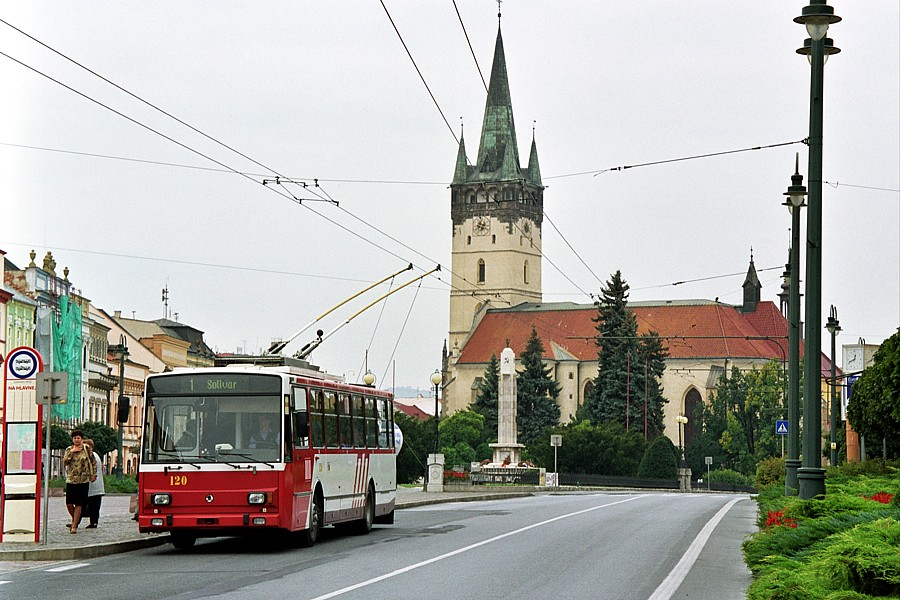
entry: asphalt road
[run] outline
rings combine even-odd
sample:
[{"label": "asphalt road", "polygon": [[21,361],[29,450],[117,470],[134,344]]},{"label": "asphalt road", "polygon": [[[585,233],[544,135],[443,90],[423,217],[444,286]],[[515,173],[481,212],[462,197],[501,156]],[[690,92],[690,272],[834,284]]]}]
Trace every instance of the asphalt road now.
[{"label": "asphalt road", "polygon": [[532,599],[562,598],[663,600],[670,598],[715,599],[744,598],[751,577],[740,557],[739,544],[754,529],[755,505],[748,497],[732,495],[622,492],[545,495],[516,499],[434,505],[398,511],[395,526],[377,526],[368,536],[353,536],[330,530],[313,549],[301,549],[282,544],[224,538],[201,540],[191,552],[178,552],[169,545],[84,561],[36,564],[1,574],[0,594],[4,597],[88,597],[94,600],[114,599],[273,598],[320,599]]}]

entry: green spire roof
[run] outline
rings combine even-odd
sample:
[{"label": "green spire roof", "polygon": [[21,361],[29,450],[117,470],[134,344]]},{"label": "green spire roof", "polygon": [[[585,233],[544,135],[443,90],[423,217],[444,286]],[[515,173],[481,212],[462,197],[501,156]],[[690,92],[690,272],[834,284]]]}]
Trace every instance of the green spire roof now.
[{"label": "green spire roof", "polygon": [[484,116],[481,138],[475,172],[475,179],[484,181],[513,180],[522,178],[519,159],[504,51],[501,32],[498,28],[494,57]]},{"label": "green spire roof", "polygon": [[470,169],[468,168],[465,146],[464,138],[461,134],[460,139],[458,152],[452,184],[466,183]]},{"label": "green spire roof", "polygon": [[540,186],[542,186],[541,178],[535,139],[533,138],[531,146],[529,161],[527,169],[527,179],[531,182]]}]

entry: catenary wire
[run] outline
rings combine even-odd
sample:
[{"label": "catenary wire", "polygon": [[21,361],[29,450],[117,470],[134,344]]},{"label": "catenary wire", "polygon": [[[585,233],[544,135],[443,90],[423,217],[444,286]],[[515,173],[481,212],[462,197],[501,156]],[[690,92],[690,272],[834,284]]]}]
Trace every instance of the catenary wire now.
[{"label": "catenary wire", "polygon": [[486,92],[488,91],[488,87],[474,51],[463,21],[457,5],[456,0],[453,0],[453,5],[470,51],[482,82]]}]

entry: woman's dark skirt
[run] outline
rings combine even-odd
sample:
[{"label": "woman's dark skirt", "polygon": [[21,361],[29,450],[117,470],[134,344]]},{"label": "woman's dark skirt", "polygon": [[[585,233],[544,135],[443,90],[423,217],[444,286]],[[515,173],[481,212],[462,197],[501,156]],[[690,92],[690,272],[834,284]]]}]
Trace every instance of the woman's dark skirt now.
[{"label": "woman's dark skirt", "polygon": [[66,487],[65,491],[66,495],[66,504],[69,505],[83,506],[87,504],[89,485],[89,483],[66,483]]}]

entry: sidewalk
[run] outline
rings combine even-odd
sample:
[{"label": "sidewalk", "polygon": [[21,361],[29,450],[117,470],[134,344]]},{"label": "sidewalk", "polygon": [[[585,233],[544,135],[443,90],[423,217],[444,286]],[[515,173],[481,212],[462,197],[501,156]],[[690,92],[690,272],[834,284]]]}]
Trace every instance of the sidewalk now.
[{"label": "sidewalk", "polygon": [[[85,559],[165,544],[169,542],[169,534],[143,534],[138,532],[137,525],[128,511],[129,495],[106,495],[103,501],[98,529],[85,529],[88,521],[84,519],[76,534],[71,535],[66,525],[71,523],[62,497],[51,497],[49,502],[47,544],[20,542],[0,542],[0,561],[44,561]],[[399,488],[397,492],[396,508],[400,509],[447,502],[472,501],[528,496],[532,491],[487,491],[424,493],[421,488]]]}]

